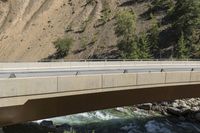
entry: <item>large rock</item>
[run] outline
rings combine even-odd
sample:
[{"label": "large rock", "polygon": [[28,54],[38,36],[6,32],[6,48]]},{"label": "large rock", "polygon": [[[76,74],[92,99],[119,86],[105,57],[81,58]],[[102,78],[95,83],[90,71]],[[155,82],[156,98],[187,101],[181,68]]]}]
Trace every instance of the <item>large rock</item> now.
[{"label": "large rock", "polygon": [[45,120],[41,122],[40,125],[40,126],[49,127],[53,127],[54,126],[52,121],[47,121]]},{"label": "large rock", "polygon": [[174,115],[180,116],[181,114],[181,110],[177,108],[173,107],[168,107],[167,109],[167,113]]},{"label": "large rock", "polygon": [[183,116],[191,112],[191,110],[186,108],[178,108],[172,107],[168,107],[167,109],[167,113],[170,114],[178,116],[182,116],[183,114]]},{"label": "large rock", "polygon": [[172,107],[176,108],[180,105],[176,102],[173,102],[172,105]]},{"label": "large rock", "polygon": [[137,106],[139,109],[147,110],[151,110],[152,106],[152,103],[144,103],[146,104],[141,104]]}]

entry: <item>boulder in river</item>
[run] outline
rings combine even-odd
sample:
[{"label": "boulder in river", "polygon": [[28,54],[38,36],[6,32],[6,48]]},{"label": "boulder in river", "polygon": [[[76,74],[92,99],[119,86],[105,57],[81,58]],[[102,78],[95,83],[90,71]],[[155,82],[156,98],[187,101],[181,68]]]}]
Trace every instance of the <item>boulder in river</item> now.
[{"label": "boulder in river", "polygon": [[45,120],[41,122],[40,125],[40,126],[47,127],[53,127],[54,126],[52,121],[47,121]]},{"label": "boulder in river", "polygon": [[146,104],[141,104],[137,106],[139,109],[147,110],[151,110],[153,104],[151,103],[144,103]]}]

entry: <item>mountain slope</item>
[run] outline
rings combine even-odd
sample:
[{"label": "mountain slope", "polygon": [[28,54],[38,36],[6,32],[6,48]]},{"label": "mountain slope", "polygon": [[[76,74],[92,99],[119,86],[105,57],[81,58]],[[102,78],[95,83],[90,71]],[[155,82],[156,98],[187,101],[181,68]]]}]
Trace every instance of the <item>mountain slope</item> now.
[{"label": "mountain slope", "polygon": [[[39,0],[0,0],[0,61],[37,61],[49,57],[55,53],[55,49],[53,44],[58,38],[62,38],[64,36],[72,37],[75,41],[69,55],[66,57],[67,59],[94,58],[103,58],[107,56],[114,58],[112,53],[116,52],[116,47],[117,39],[114,32],[114,17],[118,10],[126,8],[130,8],[129,3],[127,6],[122,4],[128,1],[112,0],[108,1],[104,0]],[[139,15],[146,11],[146,3],[144,2],[138,4],[134,4],[131,8]],[[145,30],[149,28],[149,22],[138,18],[137,31],[138,32]]]}]

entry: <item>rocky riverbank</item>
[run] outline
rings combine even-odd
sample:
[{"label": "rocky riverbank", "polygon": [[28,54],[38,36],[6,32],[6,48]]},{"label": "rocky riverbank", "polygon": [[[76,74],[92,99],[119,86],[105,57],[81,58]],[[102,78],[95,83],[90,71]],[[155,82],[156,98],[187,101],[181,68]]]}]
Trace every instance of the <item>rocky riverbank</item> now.
[{"label": "rocky riverbank", "polygon": [[171,115],[172,116],[177,117],[181,120],[194,121],[192,122],[200,121],[200,98],[193,98],[189,99],[185,99],[172,101],[156,103],[147,103],[135,106],[137,108],[152,111],[158,112],[162,114],[163,115],[167,116]]}]

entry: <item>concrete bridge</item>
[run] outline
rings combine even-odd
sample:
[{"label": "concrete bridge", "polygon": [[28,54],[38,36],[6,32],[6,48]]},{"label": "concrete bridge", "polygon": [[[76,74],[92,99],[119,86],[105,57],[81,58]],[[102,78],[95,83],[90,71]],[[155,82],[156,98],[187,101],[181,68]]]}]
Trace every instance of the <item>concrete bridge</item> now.
[{"label": "concrete bridge", "polygon": [[[72,114],[77,113],[102,109],[131,105],[148,102],[153,102],[167,100],[171,100],[183,98],[198,97],[200,96],[200,62],[196,61],[146,61],[114,61],[112,62],[65,62],[61,63],[57,62],[51,63],[0,63],[0,126],[13,124],[47,118]],[[10,74],[15,76],[10,76]]]}]

